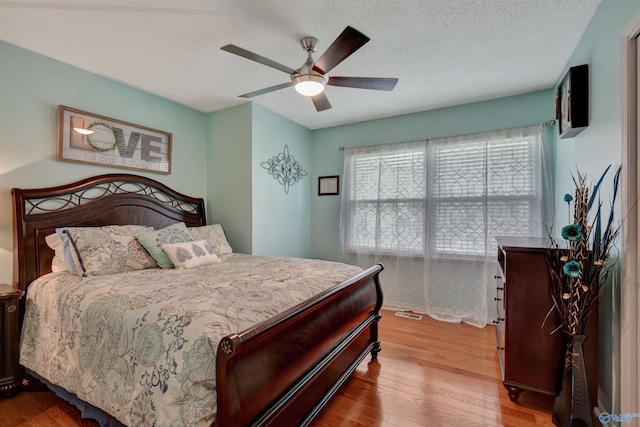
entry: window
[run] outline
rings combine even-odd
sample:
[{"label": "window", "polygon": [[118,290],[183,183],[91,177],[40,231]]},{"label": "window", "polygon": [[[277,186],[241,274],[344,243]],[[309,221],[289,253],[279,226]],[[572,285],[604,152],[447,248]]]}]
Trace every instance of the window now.
[{"label": "window", "polygon": [[425,245],[426,169],[426,144],[418,143],[377,150],[351,156],[348,178],[352,186],[346,195],[351,206],[349,245],[350,249],[388,253],[406,252],[423,254]]},{"label": "window", "polygon": [[526,236],[539,235],[541,231],[541,145],[540,130],[536,127],[516,136],[507,131],[454,138],[351,149],[345,150],[345,197],[343,205],[343,244],[347,250],[394,254],[419,255],[427,253],[431,256],[449,258],[495,256],[495,236]]}]

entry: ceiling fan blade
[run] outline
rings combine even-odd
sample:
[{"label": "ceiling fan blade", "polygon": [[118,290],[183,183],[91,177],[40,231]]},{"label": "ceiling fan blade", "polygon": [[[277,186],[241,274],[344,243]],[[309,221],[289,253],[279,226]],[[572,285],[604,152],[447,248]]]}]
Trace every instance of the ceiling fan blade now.
[{"label": "ceiling fan blade", "polygon": [[286,88],[291,86],[293,82],[289,82],[285,83],[273,86],[259,90],[240,95],[238,96],[241,97],[246,98],[250,98],[267,93],[278,90]]},{"label": "ceiling fan blade", "polygon": [[315,63],[313,70],[322,74],[326,74],[332,69],[370,40],[368,37],[348,25],[344,30]]},{"label": "ceiling fan blade", "polygon": [[260,55],[254,53],[247,50],[231,44],[223,46],[220,49],[228,52],[245,58],[259,63],[284,72],[288,74],[291,74],[295,72],[295,70],[291,68]]},{"label": "ceiling fan blade", "polygon": [[311,98],[313,102],[315,107],[318,112],[326,110],[332,108],[332,107],[329,101],[324,92],[321,92],[321,93],[312,97]]},{"label": "ceiling fan blade", "polygon": [[378,78],[356,77],[345,77],[331,76],[326,84],[333,86],[337,86],[367,89],[387,91],[392,91],[399,80],[396,78]]}]

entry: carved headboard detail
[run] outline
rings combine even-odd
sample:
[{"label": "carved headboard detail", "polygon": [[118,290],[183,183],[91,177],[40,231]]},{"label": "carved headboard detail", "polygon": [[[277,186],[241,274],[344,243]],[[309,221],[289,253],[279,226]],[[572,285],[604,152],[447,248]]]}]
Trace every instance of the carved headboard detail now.
[{"label": "carved headboard detail", "polygon": [[26,287],[35,279],[51,271],[51,263],[54,253],[46,244],[45,237],[61,227],[70,226],[79,227],[83,226],[124,225],[148,225],[159,229],[177,222],[184,222],[188,226],[201,226],[206,224],[204,200],[179,193],[152,179],[130,174],[109,174],[97,176],[63,186],[37,189],[12,189],[14,216],[14,260],[13,277],[14,287],[26,291]]}]

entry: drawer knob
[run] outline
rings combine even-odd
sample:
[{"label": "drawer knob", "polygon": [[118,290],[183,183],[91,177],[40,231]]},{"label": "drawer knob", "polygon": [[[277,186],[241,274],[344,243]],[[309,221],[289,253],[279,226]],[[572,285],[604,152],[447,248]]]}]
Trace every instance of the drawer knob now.
[{"label": "drawer knob", "polygon": [[501,298],[496,298],[498,297],[494,298],[495,301],[501,301]]},{"label": "drawer knob", "polygon": [[499,275],[495,275],[494,277],[495,279],[499,279],[502,277]]},{"label": "drawer knob", "polygon": [[497,346],[497,349],[503,351],[504,349],[504,347],[502,346]]},{"label": "drawer knob", "polygon": [[496,289],[499,291],[503,291],[504,289],[504,287],[497,287]]}]

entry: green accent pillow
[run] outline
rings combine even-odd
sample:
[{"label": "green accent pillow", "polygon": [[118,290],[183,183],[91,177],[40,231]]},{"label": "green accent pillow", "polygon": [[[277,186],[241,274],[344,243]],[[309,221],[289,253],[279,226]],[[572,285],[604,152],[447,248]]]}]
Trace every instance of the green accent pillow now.
[{"label": "green accent pillow", "polygon": [[155,260],[160,267],[164,269],[175,268],[173,264],[161,245],[194,241],[184,222],[180,222],[156,231],[140,233],[135,236],[138,240]]}]

